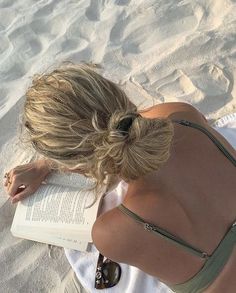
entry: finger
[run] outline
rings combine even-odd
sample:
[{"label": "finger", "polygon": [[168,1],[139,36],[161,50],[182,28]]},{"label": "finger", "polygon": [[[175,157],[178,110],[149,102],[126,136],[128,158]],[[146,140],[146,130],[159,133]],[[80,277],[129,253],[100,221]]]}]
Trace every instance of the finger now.
[{"label": "finger", "polygon": [[4,181],[4,186],[7,187],[7,192],[10,186],[9,182],[10,184],[12,181],[12,171],[14,170],[12,170],[8,172],[4,175],[5,183]]},{"label": "finger", "polygon": [[16,194],[11,200],[12,203],[15,203],[22,200],[27,197],[33,193],[31,189],[29,188],[25,188],[24,190]]},{"label": "finger", "polygon": [[7,179],[6,186],[7,192],[10,196],[9,191],[9,190],[11,186],[12,182],[8,180]]},{"label": "finger", "polygon": [[6,187],[8,183],[10,176],[9,178],[10,174],[9,176],[10,172],[6,172],[4,175],[3,182],[4,186]]},{"label": "finger", "polygon": [[4,185],[6,188],[8,184],[8,180],[4,178]]},{"label": "finger", "polygon": [[26,185],[23,185],[23,184],[19,186],[16,191],[14,195],[12,196],[10,194],[10,197],[14,197],[16,195],[21,192],[25,189],[26,189]]},{"label": "finger", "polygon": [[18,188],[23,185],[17,182],[17,181],[13,179],[12,183],[11,181],[8,182],[7,189],[9,196],[14,197],[17,193]]}]

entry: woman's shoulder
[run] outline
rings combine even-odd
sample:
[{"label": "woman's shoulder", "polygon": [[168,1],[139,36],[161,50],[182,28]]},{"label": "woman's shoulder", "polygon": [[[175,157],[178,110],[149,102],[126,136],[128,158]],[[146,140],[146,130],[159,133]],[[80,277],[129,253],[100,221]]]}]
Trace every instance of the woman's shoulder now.
[{"label": "woman's shoulder", "polygon": [[127,261],[127,251],[129,251],[129,243],[131,243],[131,235],[132,233],[125,223],[125,217],[122,216],[118,208],[114,208],[98,217],[93,226],[92,231],[92,236],[93,242],[97,249],[105,256],[114,261],[126,263]]},{"label": "woman's shoulder", "polygon": [[196,108],[190,104],[183,102],[168,102],[170,103],[166,103],[158,104],[152,107],[146,109],[140,112],[143,117],[150,118],[154,118],[163,117],[173,119],[184,119],[189,120],[203,124],[208,124],[208,122],[204,115]]},{"label": "woman's shoulder", "polygon": [[149,112],[153,111],[161,113],[163,113],[163,115],[174,113],[183,110],[183,111],[192,112],[199,112],[197,108],[190,104],[185,102],[165,102],[167,103],[163,103],[157,104],[151,107],[147,108],[143,110],[144,112],[148,111]]},{"label": "woman's shoulder", "polygon": [[[138,224],[135,220],[125,214],[119,209],[116,207],[98,217],[93,226],[92,235],[93,243],[100,252],[107,257],[115,261],[126,263],[133,265],[137,265],[138,259],[138,255],[142,255],[146,240],[146,234],[143,225]],[[138,190],[134,189],[135,196],[127,193],[123,204],[129,209],[144,219],[151,221],[154,215],[158,222],[162,217],[165,204],[153,191],[147,192],[143,191],[141,195]],[[138,242],[135,240],[139,239]],[[155,206],[155,209],[152,207]]]},{"label": "woman's shoulder", "polygon": [[[202,126],[216,138],[217,138],[224,147],[234,156],[236,155],[236,151],[226,139],[216,130],[210,125],[205,117],[198,109],[191,105],[187,103],[181,102],[173,102],[169,103],[165,103],[156,105],[143,111],[141,111],[141,115],[146,118],[168,118],[172,120],[177,119],[181,120],[182,119],[190,121]],[[179,132],[182,136],[182,132],[186,131],[186,127],[179,127]],[[199,137],[195,135],[195,139],[199,142]],[[213,142],[209,141],[209,145],[213,145]],[[203,137],[201,132],[198,133]]]}]

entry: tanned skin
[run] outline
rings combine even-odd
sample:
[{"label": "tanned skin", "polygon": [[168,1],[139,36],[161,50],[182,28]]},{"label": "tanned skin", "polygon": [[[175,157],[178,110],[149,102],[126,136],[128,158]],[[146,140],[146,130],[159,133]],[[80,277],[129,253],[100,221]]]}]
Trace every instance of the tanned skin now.
[{"label": "tanned skin", "polygon": [[[234,165],[225,157],[207,136],[198,130],[174,123],[174,135],[170,158],[161,169],[137,180],[130,182],[123,204],[146,220],[160,227],[181,238],[193,246],[209,254],[213,252],[229,228],[236,219],[236,201],[235,190],[236,174]],[[149,274],[157,277],[165,283],[174,284],[182,283],[193,277],[201,268],[204,264],[204,260],[161,238],[144,230],[142,226],[124,214],[119,209],[115,208],[97,218],[92,231],[93,241],[97,248],[106,256],[115,261],[129,264],[137,267]],[[205,117],[195,108],[189,104],[176,102],[160,104],[140,114],[144,117],[149,118],[168,117],[172,119],[185,119],[199,124],[208,129],[225,147],[236,159],[236,151],[227,141],[227,140],[212,128]],[[211,293],[234,293],[236,286],[236,247],[230,258],[217,278],[204,292]]]}]

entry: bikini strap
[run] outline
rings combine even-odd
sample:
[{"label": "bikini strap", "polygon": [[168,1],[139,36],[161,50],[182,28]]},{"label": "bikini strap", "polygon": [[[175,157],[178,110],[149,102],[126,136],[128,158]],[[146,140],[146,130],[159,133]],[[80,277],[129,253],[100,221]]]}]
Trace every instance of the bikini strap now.
[{"label": "bikini strap", "polygon": [[185,120],[179,120],[173,119],[172,122],[178,123],[182,125],[192,127],[199,130],[207,135],[213,142],[224,155],[231,161],[234,166],[236,166],[236,160],[228,151],[214,135],[212,135],[212,133],[202,126],[193,122],[192,122]]},{"label": "bikini strap", "polygon": [[[119,210],[128,216],[134,219],[138,223],[143,225],[144,229],[161,237],[179,246],[180,246],[191,253],[200,257],[206,259],[210,257],[207,253],[200,250],[194,247],[178,237],[153,224],[149,223],[139,216],[130,210],[122,204],[121,203],[118,207]],[[235,167],[236,165],[236,160],[220,142],[216,137],[211,134],[208,130],[200,125],[183,119],[179,120],[174,119],[172,122],[178,123],[182,125],[192,127],[199,130],[207,135],[224,155],[232,162]]]},{"label": "bikini strap", "polygon": [[146,231],[153,233],[179,246],[180,246],[191,253],[197,256],[205,259],[209,257],[209,255],[205,252],[203,252],[189,244],[180,238],[157,226],[146,221],[142,218],[133,212],[122,204],[120,204],[117,208],[126,215],[130,217],[136,221],[137,223],[141,224]]}]

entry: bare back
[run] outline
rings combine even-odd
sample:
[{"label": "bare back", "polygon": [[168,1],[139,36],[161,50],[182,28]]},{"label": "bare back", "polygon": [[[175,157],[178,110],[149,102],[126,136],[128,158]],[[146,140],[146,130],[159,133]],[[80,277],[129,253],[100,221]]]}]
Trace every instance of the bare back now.
[{"label": "bare back", "polygon": [[[161,169],[130,184],[124,202],[127,207],[148,221],[157,225],[197,247],[210,254],[217,246],[229,227],[236,218],[236,206],[235,187],[236,175],[235,168],[227,158],[223,155],[206,135],[192,128],[174,124],[174,135],[170,158]],[[190,254],[163,239],[147,233],[136,223],[124,215],[117,209],[113,209],[98,219],[94,226],[95,236],[95,244],[104,254],[117,261],[128,263],[135,266],[167,283],[176,284],[185,282],[198,272],[204,264],[204,260]],[[141,115],[148,118],[161,117],[168,117],[172,119],[185,119],[202,125],[214,134],[235,158],[236,152],[233,148],[222,136],[209,126],[203,115],[190,105],[183,103],[165,103],[149,109]],[[236,253],[235,251],[219,276],[206,292],[220,292],[227,283],[227,289],[235,287],[233,272],[236,268]],[[103,241],[99,240],[96,234],[102,236]]]}]

